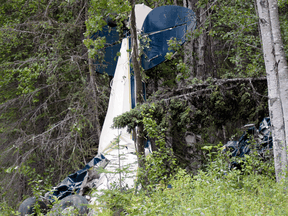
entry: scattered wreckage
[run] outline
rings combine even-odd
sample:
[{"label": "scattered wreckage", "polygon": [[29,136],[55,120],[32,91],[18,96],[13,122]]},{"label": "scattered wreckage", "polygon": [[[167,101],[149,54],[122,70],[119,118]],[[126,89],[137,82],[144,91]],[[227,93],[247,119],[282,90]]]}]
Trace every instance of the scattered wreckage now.
[{"label": "scattered wreckage", "polygon": [[230,156],[232,159],[232,162],[229,165],[230,169],[237,168],[241,168],[241,166],[237,161],[232,158],[234,158],[238,157],[243,158],[245,154],[249,154],[251,151],[251,145],[253,142],[252,138],[254,139],[255,145],[253,147],[257,152],[260,157],[264,158],[266,157],[265,153],[267,150],[271,150],[273,148],[273,144],[271,130],[271,124],[270,119],[269,117],[265,117],[260,124],[258,131],[254,124],[249,124],[244,126],[245,130],[245,131],[238,141],[228,141],[224,146],[224,152],[230,152]]},{"label": "scattered wreckage", "polygon": [[[88,204],[97,204],[97,195],[102,195],[102,189],[112,189],[112,183],[117,183],[121,182],[121,187],[123,188],[127,187],[132,188],[134,185],[134,180],[136,176],[137,166],[137,157],[135,153],[135,149],[129,145],[121,146],[120,146],[118,142],[105,151],[106,158],[103,154],[99,154],[92,159],[84,168],[70,175],[49,192],[46,193],[45,196],[36,198],[34,196],[27,199],[20,205],[19,210],[22,216],[32,214],[35,212],[35,208],[36,203],[42,214],[46,214],[49,210],[49,215],[58,216],[62,215],[66,212],[77,210],[78,215],[86,215],[88,212]],[[91,192],[92,189],[97,189],[96,193],[92,194],[92,198],[86,195],[87,192]],[[118,168],[125,169],[125,175],[122,173],[117,170]],[[121,161],[119,161],[119,155],[121,155]],[[51,211],[49,208],[53,205]]]}]

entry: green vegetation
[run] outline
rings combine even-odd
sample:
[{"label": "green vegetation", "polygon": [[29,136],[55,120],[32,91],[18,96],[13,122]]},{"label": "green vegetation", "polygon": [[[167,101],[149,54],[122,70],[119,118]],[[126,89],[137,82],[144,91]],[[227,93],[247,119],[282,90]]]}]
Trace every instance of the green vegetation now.
[{"label": "green vegetation", "polygon": [[[0,202],[4,201],[15,208],[24,199],[33,195],[34,181],[40,181],[39,186],[46,189],[56,185],[70,173],[82,167],[86,162],[97,154],[100,126],[104,121],[109,92],[107,76],[99,76],[95,82],[90,81],[87,49],[83,43],[86,28],[85,23],[85,15],[88,9],[88,1],[20,1],[16,0],[10,1],[0,1],[0,144],[1,148],[0,159]],[[96,95],[99,99],[99,103],[93,93],[94,85],[98,85]],[[94,117],[98,111],[98,118]]]},{"label": "green vegetation", "polygon": [[[147,102],[133,110],[115,118],[114,127],[127,127],[130,131],[140,124],[144,125],[145,137],[149,137],[154,153],[144,159],[145,166],[138,171],[138,188],[125,191],[114,190],[106,191],[102,198],[100,215],[126,214],[137,215],[288,215],[287,200],[284,183],[276,184],[273,169],[273,160],[262,161],[254,155],[245,158],[245,169],[228,171],[229,157],[220,153],[219,146],[231,139],[236,140],[242,134],[241,127],[249,122],[257,124],[268,114],[267,95],[267,83],[259,30],[257,11],[253,0],[144,0],[139,0],[135,3],[143,3],[152,8],[167,5],[175,4],[192,8],[197,15],[197,29],[187,34],[189,41],[183,46],[179,46],[175,40],[167,41],[176,53],[169,53],[165,62],[141,74],[147,86]],[[28,197],[43,195],[70,173],[82,168],[84,164],[97,154],[100,132],[105,116],[109,99],[111,78],[106,75],[96,73],[92,63],[94,57],[100,61],[104,53],[99,51],[104,46],[105,38],[89,39],[91,35],[106,25],[105,19],[109,16],[116,19],[119,33],[123,30],[123,24],[129,15],[131,8],[128,1],[118,0],[0,0],[0,203],[0,215],[14,215],[21,202]],[[288,57],[288,1],[279,0],[279,16],[286,55]],[[195,138],[195,142],[187,143],[187,136]],[[91,206],[98,212],[97,206]]]},{"label": "green vegetation", "polygon": [[[100,204],[102,211],[99,215],[112,215],[120,210],[121,215],[225,215],[287,215],[288,211],[287,202],[288,196],[286,191],[286,185],[282,183],[275,183],[274,174],[273,159],[265,162],[261,161],[256,153],[246,157],[243,163],[243,169],[228,171],[228,165],[229,157],[222,153],[221,144],[217,146],[217,151],[211,151],[212,147],[206,147],[206,153],[212,161],[209,162],[205,171],[199,171],[197,175],[191,175],[182,169],[178,169],[177,173],[169,178],[166,183],[170,184],[173,188],[167,188],[167,184],[153,184],[149,185],[153,190],[148,191],[143,189],[135,193],[134,190],[122,192],[115,190],[107,191],[102,198],[102,203]],[[99,206],[92,206],[94,210],[99,211]],[[262,174],[258,174],[257,170],[262,170]]]}]

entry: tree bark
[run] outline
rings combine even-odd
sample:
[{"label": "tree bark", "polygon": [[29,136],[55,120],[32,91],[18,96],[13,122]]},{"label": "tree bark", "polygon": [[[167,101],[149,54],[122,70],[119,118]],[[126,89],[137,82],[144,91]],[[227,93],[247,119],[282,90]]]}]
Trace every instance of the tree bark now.
[{"label": "tree bark", "polygon": [[188,7],[187,2],[187,0],[183,0],[183,7],[187,7],[186,8]]},{"label": "tree bark", "polygon": [[284,125],[283,113],[279,89],[279,81],[277,64],[274,52],[274,46],[272,37],[272,33],[270,17],[268,0],[257,0],[257,4],[259,17],[259,23],[261,31],[263,54],[264,54],[265,66],[267,75],[268,91],[268,100],[269,112],[271,120],[271,125],[273,141],[274,162],[275,164],[276,180],[279,181],[284,177],[284,173],[287,169],[287,160],[286,145]]},{"label": "tree bark", "polygon": [[277,0],[268,0],[269,4],[270,17],[271,23],[272,34],[274,45],[274,49],[276,61],[276,65],[275,65],[278,69],[278,70],[280,97],[282,104],[282,108],[283,112],[285,129],[286,145],[288,144],[288,70],[287,63],[285,55],[283,43],[280,30],[280,25],[279,20],[278,9]]},{"label": "tree bark", "polygon": [[201,7],[200,10],[200,26],[201,24],[203,29],[201,34],[198,39],[198,49],[197,51],[198,61],[196,75],[197,78],[203,80],[201,79],[205,79],[205,68],[206,70],[205,63],[205,49],[207,41],[206,36],[205,28],[206,14],[205,10],[207,9]]},{"label": "tree bark", "polygon": [[[131,15],[131,36],[132,56],[132,60],[134,73],[136,90],[136,106],[142,104],[144,100],[143,96],[142,83],[141,72],[139,60],[140,59],[138,53],[138,44],[136,27],[135,8],[135,0],[129,0],[132,8]],[[143,167],[144,165],[144,142],[143,125],[141,122],[138,126],[137,131],[137,136],[136,140],[138,155],[138,159],[139,167]]]},{"label": "tree bark", "polygon": [[[195,44],[195,40],[192,34],[192,32],[188,32],[188,39],[184,44],[184,63],[188,65],[190,73],[189,78],[187,78],[191,80],[194,78],[194,74],[195,70],[194,71],[195,61],[193,54],[195,49],[196,51]],[[183,7],[188,7],[186,8],[193,10],[195,14],[197,9],[196,5],[197,1],[198,0],[187,0],[187,2],[184,2],[183,0]],[[190,34],[192,35],[189,35]]]}]

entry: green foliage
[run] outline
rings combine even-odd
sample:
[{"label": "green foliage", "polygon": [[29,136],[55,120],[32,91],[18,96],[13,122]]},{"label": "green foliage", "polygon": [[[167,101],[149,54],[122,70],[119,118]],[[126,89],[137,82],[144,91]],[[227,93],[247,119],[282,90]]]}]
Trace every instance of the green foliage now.
[{"label": "green foliage", "polygon": [[116,188],[111,190],[106,190],[104,194],[100,197],[97,199],[100,200],[101,198],[101,203],[98,205],[93,205],[92,204],[91,209],[93,209],[97,215],[113,215],[113,211],[114,212],[119,215],[124,209],[127,205],[130,205],[132,196],[133,196],[133,190],[129,189],[130,190],[120,190]]},{"label": "green foliage", "polygon": [[[1,1],[0,8],[0,130],[0,145],[2,150],[0,156],[1,170],[0,184],[1,190],[0,202],[4,201],[15,207],[20,201],[36,192],[42,193],[53,185],[55,185],[70,173],[78,169],[97,153],[98,134],[97,130],[104,121],[109,92],[107,76],[95,77],[97,88],[96,94],[99,95],[99,100],[96,104],[92,89],[88,64],[87,48],[83,44],[85,30],[86,9],[88,10],[88,2],[83,0],[77,1],[13,1]],[[95,119],[95,115],[98,111],[99,119]]]},{"label": "green foliage", "polygon": [[[149,99],[156,102],[150,102],[119,116],[114,119],[114,126],[123,128],[127,126],[130,132],[140,123],[144,123],[146,132],[152,143],[156,146],[159,141],[172,148],[174,152],[167,152],[167,154],[176,156],[177,162],[183,168],[191,165],[191,160],[198,164],[200,167],[204,164],[206,160],[203,156],[201,147],[204,145],[213,145],[217,142],[227,142],[230,137],[234,135],[236,139],[240,137],[243,132],[239,129],[248,122],[257,124],[266,116],[268,116],[267,101],[265,96],[266,92],[266,85],[261,82],[245,84],[231,83],[217,85],[213,85],[213,81],[208,79],[206,84],[195,85],[195,91],[199,90],[200,86],[207,86],[203,89],[208,93],[204,94],[194,94],[198,97],[192,97],[185,100],[176,98],[169,100],[157,101],[157,95]],[[201,140],[194,144],[193,154],[188,153],[189,145],[188,147],[185,138],[187,131],[201,136]],[[256,91],[261,94],[255,94]],[[153,139],[156,134],[157,138]]]},{"label": "green foliage", "polygon": [[[178,59],[177,59],[175,64],[177,72],[176,81],[178,81],[178,82],[182,79],[186,79],[189,77],[190,73],[188,66],[183,62],[182,58]],[[168,50],[173,52],[168,52],[165,57],[168,60],[172,60],[173,53],[174,52],[178,52],[178,54],[183,53],[183,50],[181,46],[181,41],[182,40],[178,41],[174,38],[173,38],[168,41],[167,42],[167,43],[169,46]]]},{"label": "green foliage", "polygon": [[105,20],[109,15],[112,19],[116,19],[117,23],[117,31],[121,33],[124,30],[122,29],[124,20],[126,20],[130,11],[131,11],[131,7],[128,0],[123,1],[123,0],[94,0],[90,2],[89,13],[89,18],[86,22],[86,28],[85,36],[88,38],[83,41],[85,45],[89,51],[89,57],[94,58],[99,55],[99,50],[103,48],[105,43],[105,37],[100,38],[100,37],[95,40],[90,39],[90,36],[96,32],[101,31],[104,26],[107,25]]},{"label": "green foliage", "polygon": [[1,201],[3,202],[0,202],[0,209],[1,215],[5,216],[16,215],[14,216],[19,215],[20,215],[20,213],[14,210],[10,205],[10,204],[5,201]]},{"label": "green foliage", "polygon": [[[126,192],[124,197],[121,193],[107,191],[105,197],[109,194],[118,194],[115,196],[109,196],[109,203],[121,203],[122,213],[132,215],[230,215],[254,215],[258,214],[271,215],[284,215],[288,213],[288,209],[286,203],[287,198],[286,187],[285,183],[277,183],[270,177],[274,174],[269,165],[273,163],[273,158],[267,161],[263,161],[260,157],[253,154],[244,158],[245,163],[242,170],[229,170],[228,165],[231,161],[228,154],[222,154],[222,145],[221,143],[216,147],[205,147],[207,154],[213,160],[208,163],[206,171],[199,171],[197,175],[192,176],[181,168],[169,181],[173,188],[167,188],[167,185],[161,184],[157,185],[153,184],[154,189],[148,196],[144,190],[140,191],[136,194]],[[104,205],[102,215],[111,215],[115,214],[115,210],[108,205]],[[265,173],[259,173],[251,171],[251,166],[258,167],[267,168]],[[217,150],[212,152],[212,148]]]},{"label": "green foliage", "polygon": [[[210,26],[209,35],[215,40],[221,41],[222,48],[217,50],[215,53],[219,59],[224,59],[224,61],[217,62],[219,70],[218,72],[223,78],[244,77],[256,77],[265,74],[263,57],[257,25],[258,25],[258,18],[255,11],[254,2],[250,0],[240,1],[228,1],[219,1],[211,7],[210,18],[212,20],[206,20],[205,26]],[[202,5],[206,2],[199,1],[198,6]]]},{"label": "green foliage", "polygon": [[152,139],[156,139],[155,144],[157,148],[157,151],[153,151],[146,159],[144,168],[139,170],[138,181],[141,183],[142,187],[149,191],[154,190],[156,184],[164,184],[166,185],[169,178],[176,170],[176,159],[173,153],[172,149],[167,148],[165,140],[165,134],[164,134],[167,129],[163,128],[157,124],[156,120],[152,116],[155,111],[156,113],[156,107],[153,103],[150,108],[148,113],[144,114],[142,110],[143,119],[144,131],[147,132],[147,136]]},{"label": "green foliage", "polygon": [[[131,9],[128,1],[118,0],[93,0],[88,2],[83,0],[57,1],[46,1],[2,0],[0,7],[0,144],[2,151],[0,157],[1,212],[14,212],[7,204],[15,206],[23,199],[33,194],[44,193],[51,185],[55,185],[69,173],[77,169],[97,153],[98,137],[96,128],[103,123],[109,95],[108,76],[99,76],[89,73],[88,57],[103,59],[102,49],[105,44],[105,38],[89,39],[92,34],[102,29],[108,15],[118,22],[118,32],[122,31],[123,23],[127,18]],[[267,214],[286,214],[282,201],[285,197],[276,192],[277,186],[257,173],[258,168],[251,165],[250,160],[261,167],[261,163],[247,157],[243,163],[248,163],[242,181],[261,182],[265,187],[270,184],[271,190],[261,189],[271,210],[253,200],[258,200],[257,195],[250,191],[255,185],[248,190],[229,189],[227,195],[220,193],[226,189],[220,184],[228,187],[239,184],[238,173],[233,171],[224,178],[219,175],[214,182],[210,167],[193,181],[182,169],[175,177],[175,183],[171,178],[177,170],[175,163],[184,168],[187,164],[183,156],[186,150],[184,134],[189,131],[202,136],[203,142],[197,143],[196,150],[190,158],[200,155],[197,159],[198,167],[203,165],[210,153],[204,154],[203,144],[212,146],[220,140],[224,140],[240,132],[236,128],[248,122],[256,122],[268,115],[266,84],[253,82],[249,84],[233,83],[213,85],[213,78],[255,77],[265,75],[254,3],[250,0],[240,1],[215,0],[197,2],[197,8],[205,8],[207,19],[190,35],[194,45],[189,51],[194,60],[194,65],[185,63],[183,47],[173,39],[169,41],[171,47],[177,54],[168,53],[168,61],[146,72],[147,77],[148,91],[157,91],[159,86],[169,89],[154,96],[157,103],[145,104],[115,119],[115,127],[128,126],[129,131],[142,122],[147,134],[158,149],[146,159],[146,169],[139,172],[143,187],[149,189],[150,197],[145,197],[147,191],[140,191],[137,196],[111,191],[112,196],[107,196],[108,207],[107,214],[113,212],[114,198],[118,200],[117,209],[124,209],[132,214],[166,214],[164,207],[176,215],[180,212],[196,214],[213,214],[210,205],[220,209],[222,213],[236,214],[235,207],[228,209],[229,200],[245,198],[251,205],[251,212],[257,208]],[[191,66],[196,70],[198,58],[196,54],[197,40],[201,34],[206,34],[207,42],[205,46],[206,82],[195,77],[195,71],[191,73]],[[188,83],[196,86],[194,95],[184,99],[166,99],[175,96],[171,88],[188,78],[192,78]],[[287,1],[281,0],[278,4],[285,51],[287,51]],[[174,1],[148,0],[146,4],[151,7],[174,3]],[[95,75],[96,79],[95,87],[98,100],[95,101],[89,76]],[[276,197],[271,206],[267,197],[270,193],[270,197],[279,196],[279,213],[275,209]],[[187,190],[183,200],[177,183]],[[166,186],[171,179],[174,189],[167,189]],[[244,200],[239,206],[243,207],[238,213],[244,215]],[[196,198],[192,193],[196,187],[199,191]],[[210,85],[203,91],[199,86]],[[212,201],[214,189],[215,197],[219,202]],[[212,196],[207,200],[202,193]],[[100,119],[94,118],[97,112]]]}]

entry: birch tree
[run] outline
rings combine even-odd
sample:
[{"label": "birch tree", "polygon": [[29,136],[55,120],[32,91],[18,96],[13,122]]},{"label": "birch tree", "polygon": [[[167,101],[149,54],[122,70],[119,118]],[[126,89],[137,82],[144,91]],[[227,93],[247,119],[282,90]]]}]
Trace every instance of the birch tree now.
[{"label": "birch tree", "polygon": [[285,129],[285,134],[286,144],[288,144],[288,90],[288,71],[287,62],[285,56],[284,48],[281,35],[280,28],[278,9],[277,0],[269,0],[269,7],[271,24],[272,36],[274,44],[274,51],[276,63],[275,67],[276,66],[278,70],[279,88],[280,97],[282,104],[283,113]]},{"label": "birch tree", "polygon": [[264,56],[268,87],[268,98],[269,112],[271,120],[273,142],[274,162],[275,164],[276,180],[279,181],[283,178],[287,170],[287,114],[288,116],[287,108],[288,104],[287,97],[288,84],[287,73],[287,65],[283,49],[280,31],[278,14],[277,1],[275,0],[257,0],[257,4],[259,16],[259,23],[261,31],[262,43],[263,52]]}]

